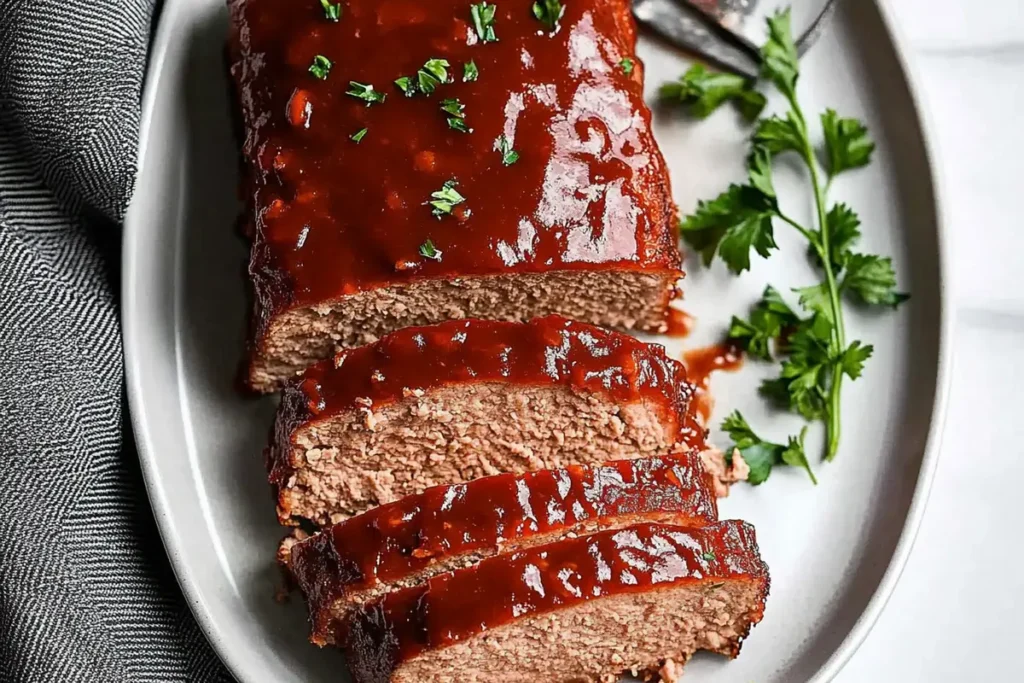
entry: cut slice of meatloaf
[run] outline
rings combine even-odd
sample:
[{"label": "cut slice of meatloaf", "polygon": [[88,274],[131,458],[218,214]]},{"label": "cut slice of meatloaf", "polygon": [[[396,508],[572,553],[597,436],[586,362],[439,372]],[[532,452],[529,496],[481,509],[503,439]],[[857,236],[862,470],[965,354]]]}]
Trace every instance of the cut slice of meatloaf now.
[{"label": "cut slice of meatloaf", "polygon": [[309,365],[344,347],[365,344],[397,328],[472,317],[522,321],[553,312],[596,324],[651,331],[664,329],[664,315],[682,272],[667,166],[651,132],[651,114],[643,99],[643,67],[635,55],[636,33],[628,0],[575,0],[564,4],[564,12],[553,32],[534,16],[532,0],[507,0],[490,5],[494,18],[476,26],[468,0],[346,0],[341,20],[332,21],[319,0],[231,0],[230,58],[242,125],[243,192],[252,244],[249,271],[255,294],[249,384],[258,391],[271,391]]},{"label": "cut slice of meatloaf", "polygon": [[344,646],[355,683],[501,683],[607,681],[624,672],[654,672],[664,661],[685,662],[696,650],[709,650],[735,658],[752,625],[761,621],[769,585],[768,570],[759,555],[752,527],[738,520],[698,529],[649,524],[607,531],[486,559],[476,565],[433,577],[422,585],[397,591],[364,606],[336,625],[335,640]]},{"label": "cut slice of meatloaf", "polygon": [[279,518],[286,524],[305,519],[319,525],[335,523],[371,508],[435,486],[464,482],[483,476],[665,454],[702,446],[704,433],[688,410],[692,393],[681,364],[667,357],[662,346],[648,345],[624,334],[550,316],[527,323],[463,320],[393,332],[374,344],[345,351],[311,368],[284,392],[268,453],[270,480],[278,492]]},{"label": "cut slice of meatloaf", "polygon": [[505,474],[432,489],[374,509],[332,527],[303,541],[285,544],[287,567],[306,596],[310,610],[313,642],[324,643],[330,639],[329,623],[366,602],[395,589],[416,585],[437,574],[472,564],[493,555],[548,543],[568,536],[650,522],[699,527],[717,522],[717,508],[711,479],[702,467],[697,452],[686,454],[610,463],[591,467],[579,466],[517,475]]}]

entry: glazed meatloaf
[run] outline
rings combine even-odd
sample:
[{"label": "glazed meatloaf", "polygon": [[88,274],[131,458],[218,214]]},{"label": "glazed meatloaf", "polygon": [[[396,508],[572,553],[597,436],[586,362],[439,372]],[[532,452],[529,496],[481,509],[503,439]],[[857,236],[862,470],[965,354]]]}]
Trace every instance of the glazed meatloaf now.
[{"label": "glazed meatloaf", "polygon": [[309,602],[313,642],[321,644],[331,641],[330,623],[362,604],[395,589],[417,585],[437,574],[479,562],[482,558],[548,543],[560,538],[650,522],[699,527],[717,522],[717,508],[710,477],[703,469],[697,453],[617,462],[592,467],[580,466],[516,475],[506,474],[478,479],[468,483],[438,487],[371,510],[302,541],[283,544],[285,563]]},{"label": "glazed meatloaf", "polygon": [[643,100],[643,67],[634,54],[636,35],[628,0],[572,0],[554,26],[535,17],[532,0],[472,3],[467,0],[229,0],[232,27],[229,50],[241,117],[246,222],[252,241],[249,270],[255,295],[249,384],[268,392],[312,363],[329,357],[340,348],[367,343],[394,329],[465,317],[519,320],[554,313],[597,324],[652,331],[663,329],[666,308],[681,275],[667,167],[651,133],[650,113]]},{"label": "glazed meatloaf", "polygon": [[399,590],[366,605],[335,626],[335,639],[345,647],[355,683],[507,683],[611,681],[624,671],[640,674],[656,671],[668,660],[679,665],[700,649],[735,657],[751,627],[761,620],[769,584],[768,570],[759,556],[753,529],[744,522],[732,521],[698,529],[649,524],[602,532],[485,559],[478,564],[431,578],[420,586]]},{"label": "glazed meatloaf", "polygon": [[666,356],[662,346],[644,344],[629,335],[549,316],[526,323],[474,320],[461,320],[393,332],[374,344],[345,351],[313,367],[284,391],[267,457],[282,524],[296,524],[303,518],[319,525],[335,523],[373,507],[434,486],[465,482],[482,476],[665,454],[702,447],[704,434],[690,411],[691,390],[682,365]]}]

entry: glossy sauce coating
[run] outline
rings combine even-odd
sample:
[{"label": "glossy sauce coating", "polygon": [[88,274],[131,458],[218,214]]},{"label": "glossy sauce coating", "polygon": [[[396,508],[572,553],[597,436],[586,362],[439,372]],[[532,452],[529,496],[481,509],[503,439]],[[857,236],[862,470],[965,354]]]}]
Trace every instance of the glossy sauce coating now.
[{"label": "glossy sauce coating", "polygon": [[[390,670],[426,651],[443,648],[531,615],[565,608],[605,597],[689,583],[745,579],[762,583],[761,610],[768,590],[768,570],[759,556],[753,528],[741,521],[729,521],[696,530],[648,523],[620,530],[611,530],[483,560],[479,565],[434,577],[423,585],[398,591],[365,606],[340,627],[336,642],[345,643],[354,677],[360,683],[387,681]],[[760,609],[752,621],[760,620]]]},{"label": "glossy sauce coating", "polygon": [[671,337],[683,338],[688,336],[694,327],[695,319],[689,313],[677,307],[669,307],[666,319],[667,328],[664,334]]},{"label": "glossy sauce coating", "polygon": [[710,379],[712,374],[717,371],[733,372],[742,367],[744,355],[741,347],[731,342],[724,342],[719,344],[688,351],[684,354],[683,359],[687,374],[695,389],[693,400],[694,411],[705,424],[710,417],[713,406],[713,400],[710,393]]},{"label": "glossy sauce coating", "polygon": [[[506,0],[497,3],[496,42],[482,42],[472,24],[469,0],[344,0],[339,21],[328,20],[320,0],[230,0],[232,68],[245,131],[243,154],[249,170],[244,189],[254,240],[250,268],[257,289],[261,326],[276,312],[390,284],[471,275],[612,268],[681,274],[666,167],[650,131],[650,113],[643,100],[643,67],[634,55],[635,29],[626,0],[575,0],[566,4],[557,32],[549,32],[531,13],[532,0]],[[393,81],[416,74],[431,59],[447,59],[449,79],[431,94],[406,97]],[[464,199],[449,215],[434,217],[429,200],[450,179]],[[451,129],[441,101],[458,98],[469,134]],[[353,80],[387,96],[374,105],[347,94]],[[319,54],[332,63],[323,80],[308,71]],[[501,151],[501,136],[520,157],[510,166]],[[476,81],[464,81],[464,66],[472,60],[479,74]],[[424,256],[420,250],[428,239],[440,255]],[[364,128],[368,130],[358,144],[349,137]],[[634,60],[630,74],[621,64],[625,57]]]},{"label": "glossy sauce coating", "polygon": [[717,521],[717,506],[710,480],[696,452],[674,456],[614,462],[598,467],[577,466],[518,475],[506,474],[483,478],[464,484],[436,487],[340,523],[294,546],[289,569],[308,599],[314,623],[314,639],[326,626],[330,608],[342,595],[418,573],[441,559],[484,550],[491,554],[510,542],[520,546],[534,536],[561,533],[586,525],[591,529],[627,517],[634,523],[641,521],[664,521],[687,526],[703,526]]},{"label": "glossy sauce coating", "polygon": [[340,352],[336,357],[313,366],[285,392],[278,418],[278,443],[286,446],[296,428],[312,420],[322,420],[346,411],[381,407],[408,397],[418,391],[459,384],[493,382],[522,386],[561,386],[606,396],[614,402],[646,401],[663,407],[665,424],[682,431],[692,390],[681,363],[666,356],[662,346],[646,344],[628,335],[550,315],[524,323],[477,320],[450,321],[431,326],[407,328],[393,332],[373,344]]}]

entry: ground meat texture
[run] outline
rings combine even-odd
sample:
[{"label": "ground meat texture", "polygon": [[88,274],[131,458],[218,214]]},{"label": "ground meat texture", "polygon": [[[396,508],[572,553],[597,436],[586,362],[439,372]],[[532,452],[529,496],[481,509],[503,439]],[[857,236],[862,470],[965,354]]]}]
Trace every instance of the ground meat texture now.
[{"label": "ground meat texture", "polygon": [[[664,330],[666,310],[682,274],[667,168],[651,132],[651,114],[643,99],[643,65],[635,56],[636,34],[628,0],[573,0],[551,32],[532,13],[532,0],[498,2],[493,25],[497,40],[485,42],[475,27],[467,0],[345,0],[342,20],[332,21],[317,1],[229,0],[231,19],[229,53],[242,133],[244,223],[252,240],[249,270],[254,299],[249,386],[271,392],[304,368],[344,347],[367,343],[397,328],[468,316],[520,321],[554,312],[597,324],[649,331]],[[446,60],[446,82],[408,97],[393,82],[403,76],[417,83],[427,60]],[[453,128],[445,100],[453,100],[469,133]],[[472,60],[480,77],[464,79],[465,67]],[[358,143],[350,137],[365,128]]]},{"label": "ground meat texture", "polygon": [[665,356],[663,347],[645,344],[629,336],[551,316],[524,324],[489,321],[453,321],[425,328],[411,328],[392,333],[375,344],[346,351],[313,367],[284,393],[268,453],[271,483],[278,489],[279,519],[288,525],[305,518],[318,525],[336,523],[375,506],[438,486],[506,472],[516,473],[656,455],[702,447],[704,435],[689,410],[692,391],[681,364]]},{"label": "ground meat texture", "polygon": [[395,589],[417,585],[440,573],[479,562],[483,558],[605,529],[622,528],[646,521],[698,527],[718,521],[711,476],[704,471],[696,451],[686,454],[611,463],[592,467],[581,466],[517,475],[497,475],[462,484],[438,487],[377,508],[329,528],[305,540],[287,539],[282,545],[281,556],[308,600],[313,628],[311,640],[321,644],[331,639],[330,623],[362,604]]},{"label": "ground meat texture", "polygon": [[356,683],[489,683],[611,681],[624,672],[639,674],[655,673],[671,659],[673,672],[697,650],[707,650],[735,658],[751,627],[762,619],[769,583],[768,571],[759,555],[752,527],[743,522],[732,521],[698,529],[651,524],[601,532],[487,559],[474,566],[432,578],[421,586],[400,590],[366,605],[336,626],[336,641],[343,644]]}]

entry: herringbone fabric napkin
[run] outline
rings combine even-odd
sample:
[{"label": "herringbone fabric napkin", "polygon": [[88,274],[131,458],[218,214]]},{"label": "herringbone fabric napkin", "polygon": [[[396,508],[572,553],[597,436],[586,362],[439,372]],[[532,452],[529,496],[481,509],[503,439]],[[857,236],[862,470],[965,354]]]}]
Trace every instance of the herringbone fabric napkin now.
[{"label": "herringbone fabric napkin", "polygon": [[155,0],[0,0],[0,681],[111,683],[115,682],[228,680],[227,674],[198,629],[169,569],[147,502],[125,410],[118,300],[120,221],[133,186],[142,84]]}]

